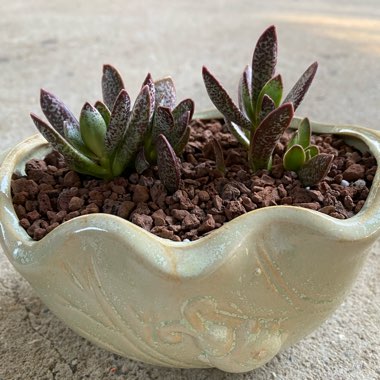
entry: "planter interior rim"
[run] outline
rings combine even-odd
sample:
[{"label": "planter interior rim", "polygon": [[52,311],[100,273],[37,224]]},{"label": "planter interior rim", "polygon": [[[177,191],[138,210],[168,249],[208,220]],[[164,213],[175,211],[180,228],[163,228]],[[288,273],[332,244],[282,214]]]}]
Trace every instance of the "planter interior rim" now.
[{"label": "planter interior rim", "polygon": [[[262,214],[271,214],[276,222],[287,222],[302,219],[302,224],[307,223],[314,226],[328,238],[341,241],[353,241],[371,237],[380,233],[380,213],[375,211],[380,207],[380,194],[378,190],[380,186],[380,174],[377,170],[368,198],[362,210],[356,215],[348,219],[340,220],[316,211],[299,207],[281,205],[262,208],[251,211],[232,220],[205,236],[195,241],[185,242],[176,242],[159,237],[141,228],[126,220],[116,216],[102,213],[93,214],[76,217],[60,225],[39,241],[34,241],[19,224],[14,210],[10,193],[10,178],[15,169],[15,159],[20,159],[24,162],[35,156],[37,151],[45,154],[51,149],[45,139],[41,135],[36,134],[20,143],[7,154],[0,168],[0,201],[5,206],[0,209],[0,221],[10,217],[12,226],[12,238],[22,244],[31,248],[37,252],[39,247],[62,233],[74,232],[84,228],[96,228],[109,220],[113,225],[117,224],[122,229],[131,229],[145,238],[154,240],[159,244],[177,249],[181,252],[187,249],[193,250],[198,246],[218,237],[219,234],[223,234],[239,223],[250,223],[252,219],[260,218]],[[354,126],[341,126],[324,124],[312,122],[313,132],[320,133],[326,132],[341,135],[347,135],[363,141],[367,146],[378,162],[380,162],[380,133],[371,129]],[[4,236],[4,226],[0,223],[0,231]],[[301,118],[295,118],[295,123],[299,122]]]}]

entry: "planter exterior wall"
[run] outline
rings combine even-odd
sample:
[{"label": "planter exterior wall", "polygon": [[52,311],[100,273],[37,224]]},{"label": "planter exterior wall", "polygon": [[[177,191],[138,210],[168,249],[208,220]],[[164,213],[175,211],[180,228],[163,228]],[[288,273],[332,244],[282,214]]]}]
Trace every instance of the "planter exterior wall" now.
[{"label": "planter exterior wall", "polygon": [[[197,241],[189,243],[177,243],[157,237],[123,219],[111,215],[97,214],[82,216],[62,224],[38,242],[32,240],[20,226],[13,208],[10,192],[11,175],[15,170],[22,171],[27,160],[33,157],[43,157],[50,148],[41,136],[32,136],[7,154],[0,169],[0,230],[2,246],[10,261],[32,286],[47,306],[77,333],[106,349],[131,358],[158,365],[187,368],[196,367],[213,367],[232,372],[245,372],[263,365],[281,350],[296,342],[319,326],[340,304],[350,289],[368,251],[380,234],[380,215],[379,172],[375,177],[369,197],[361,212],[349,220],[339,220],[307,209],[285,206],[277,206],[253,211],[241,216]],[[327,126],[313,123],[314,132],[342,133],[363,148],[366,144],[380,163],[380,136],[377,132],[357,127]]]}]

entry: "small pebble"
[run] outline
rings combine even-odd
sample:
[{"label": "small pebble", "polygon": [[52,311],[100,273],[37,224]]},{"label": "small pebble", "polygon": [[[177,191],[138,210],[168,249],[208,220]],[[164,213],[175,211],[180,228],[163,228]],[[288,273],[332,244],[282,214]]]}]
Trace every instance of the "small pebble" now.
[{"label": "small pebble", "polygon": [[343,180],[342,179],[341,184],[343,187],[348,187],[349,186],[349,182],[347,180]]},{"label": "small pebble", "polygon": [[358,189],[364,189],[362,188],[366,187],[366,182],[364,180],[360,179],[358,180],[356,180],[353,184],[354,187]]}]

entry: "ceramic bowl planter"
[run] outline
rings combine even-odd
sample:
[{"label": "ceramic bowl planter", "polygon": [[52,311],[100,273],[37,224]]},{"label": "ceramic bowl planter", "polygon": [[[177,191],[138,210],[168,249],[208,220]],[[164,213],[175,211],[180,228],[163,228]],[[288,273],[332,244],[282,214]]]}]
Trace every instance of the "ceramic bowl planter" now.
[{"label": "ceramic bowl planter", "polygon": [[[195,242],[174,242],[157,237],[121,218],[104,214],[95,214],[78,217],[59,226],[40,241],[33,241],[20,226],[12,204],[10,185],[12,172],[23,170],[26,161],[33,157],[43,157],[50,149],[44,139],[38,135],[25,140],[4,157],[0,170],[0,213],[1,243],[8,258],[53,312],[77,333],[109,351],[155,365],[187,368],[214,367],[231,372],[249,371],[264,364],[279,352],[314,330],[338,307],[349,290],[371,246],[380,235],[380,176],[376,174],[368,199],[360,213],[348,220],[339,220],[311,210],[288,206],[276,206],[252,211],[237,218]],[[344,135],[348,141],[361,149],[369,149],[380,162],[380,133],[359,127],[331,126],[312,123],[314,133],[326,132]]]}]

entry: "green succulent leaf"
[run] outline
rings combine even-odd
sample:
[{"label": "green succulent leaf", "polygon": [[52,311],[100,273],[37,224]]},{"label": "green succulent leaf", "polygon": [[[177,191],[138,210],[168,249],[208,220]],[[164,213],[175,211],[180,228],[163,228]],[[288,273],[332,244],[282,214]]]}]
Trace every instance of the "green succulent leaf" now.
[{"label": "green succulent leaf", "polygon": [[135,160],[135,166],[137,173],[141,174],[142,173],[147,169],[150,167],[150,163],[148,161],[145,156],[145,151],[143,146],[138,153]]},{"label": "green succulent leaf", "polygon": [[173,149],[168,141],[163,134],[158,136],[156,143],[157,145],[157,156],[158,174],[160,179],[169,192],[174,192],[179,189],[180,181],[180,166],[179,161]]},{"label": "green succulent leaf", "polygon": [[242,110],[247,118],[253,123],[255,119],[255,115],[252,103],[251,89],[252,85],[251,83],[252,77],[252,72],[251,67],[247,65],[245,69],[239,82],[238,97],[238,102],[240,110]]},{"label": "green succulent leaf", "polygon": [[121,90],[125,88],[122,78],[117,69],[110,65],[104,65],[103,68],[102,84],[103,102],[107,105],[108,109],[112,110],[115,102]]},{"label": "green succulent leaf", "polygon": [[257,43],[253,54],[252,63],[252,96],[253,108],[256,109],[257,101],[260,93],[265,84],[274,76],[277,59],[277,38],[275,26],[269,26],[260,37]]},{"label": "green succulent leaf", "polygon": [[243,130],[236,124],[227,120],[225,120],[226,125],[229,130],[232,134],[244,147],[249,148],[249,140],[247,136]]},{"label": "green succulent leaf", "polygon": [[142,88],[146,85],[148,86],[150,98],[150,116],[149,120],[152,121],[154,114],[155,109],[158,105],[156,102],[156,93],[155,84],[152,77],[150,73],[148,73],[143,83]]},{"label": "green succulent leaf", "polygon": [[306,157],[304,149],[300,145],[296,144],[297,145],[293,145],[290,149],[285,152],[283,159],[283,167],[284,165],[285,170],[298,172],[304,164],[306,160]]},{"label": "green succulent leaf", "polygon": [[154,82],[155,88],[155,98],[156,108],[160,106],[169,108],[171,110],[174,108],[176,100],[176,92],[175,87],[173,81],[171,77],[166,77]]},{"label": "green succulent leaf", "polygon": [[311,186],[315,185],[321,181],[328,173],[331,167],[332,161],[333,163],[334,156],[330,154],[321,153],[313,157],[308,161],[305,164],[298,172],[298,176],[304,186]]},{"label": "green succulent leaf", "polygon": [[301,122],[298,128],[298,139],[297,143],[303,147],[305,149],[310,145],[311,133],[311,127],[310,122],[308,118],[304,118]]},{"label": "green succulent leaf", "polygon": [[149,126],[150,110],[150,102],[151,102],[148,85],[145,85],[140,92],[135,102],[130,118],[127,129],[125,133],[121,144],[116,151],[112,166],[112,171],[115,176],[120,175],[124,170],[134,159],[143,144],[144,138]]},{"label": "green succulent leaf", "polygon": [[280,104],[281,100],[283,91],[283,86],[282,79],[281,75],[277,75],[269,80],[264,86],[261,91],[258,97],[256,109],[256,114],[258,118],[262,108],[263,99],[265,95],[269,97],[273,102],[276,109]]},{"label": "green succulent leaf", "polygon": [[291,103],[286,103],[273,111],[262,121],[251,138],[249,153],[249,159],[252,170],[256,171],[260,169],[268,169],[273,151],[277,143],[284,132],[289,125],[293,117],[294,113],[293,107]]},{"label": "green succulent leaf", "polygon": [[92,175],[102,178],[106,178],[109,174],[107,170],[97,165],[90,159],[76,149],[69,143],[57,131],[34,114],[32,112],[31,117],[35,125],[44,138],[60,153],[63,155],[69,167],[81,173]]},{"label": "green succulent leaf", "polygon": [[306,153],[307,151],[310,155],[310,158],[315,156],[319,154],[319,150],[318,146],[314,145],[312,145],[308,146],[305,150]]},{"label": "green succulent leaf", "polygon": [[76,118],[63,102],[51,93],[41,88],[40,95],[40,101],[41,109],[53,128],[61,135],[64,136],[63,125],[64,121],[68,121],[75,128],[79,129],[79,123]]},{"label": "green succulent leaf", "polygon": [[83,141],[79,130],[71,124],[70,123],[69,121],[65,121],[64,124],[64,137],[73,147],[86,156],[96,161],[97,160],[97,156],[91,151],[86,147]]},{"label": "green succulent leaf", "polygon": [[104,120],[102,116],[95,107],[86,102],[81,111],[80,118],[80,130],[82,139],[85,144],[97,157],[101,158],[105,157],[105,150],[104,141],[106,133],[107,128]]},{"label": "green succulent leaf", "polygon": [[130,98],[128,94],[125,90],[122,90],[114,103],[114,107],[111,114],[109,125],[106,132],[105,137],[105,150],[108,156],[114,155],[115,150],[120,143],[126,131],[130,115]]},{"label": "green succulent leaf", "polygon": [[248,130],[252,130],[252,124],[243,114],[235,104],[231,98],[223,87],[215,77],[210,73],[206,67],[203,67],[202,73],[204,82],[209,96],[211,100],[215,106],[224,116],[226,120],[233,122],[239,126]]},{"label": "green succulent leaf", "polygon": [[266,116],[268,116],[271,112],[275,110],[276,107],[274,102],[269,96],[265,94],[262,99],[261,105],[261,109],[259,115],[257,119],[257,123],[260,124],[262,120],[264,120]]},{"label": "green succulent leaf", "polygon": [[296,83],[285,98],[284,103],[289,102],[293,104],[294,110],[296,110],[306,94],[313,80],[316,73],[319,63],[315,62],[309,66]]},{"label": "green succulent leaf", "polygon": [[97,101],[94,106],[102,116],[106,124],[107,128],[108,128],[110,121],[111,113],[107,106],[102,102],[101,101]]},{"label": "green succulent leaf", "polygon": [[152,134],[152,139],[154,142],[161,133],[170,141],[169,137],[172,132],[174,128],[174,121],[173,116],[169,108],[161,106],[158,106],[155,113],[153,121]]}]

